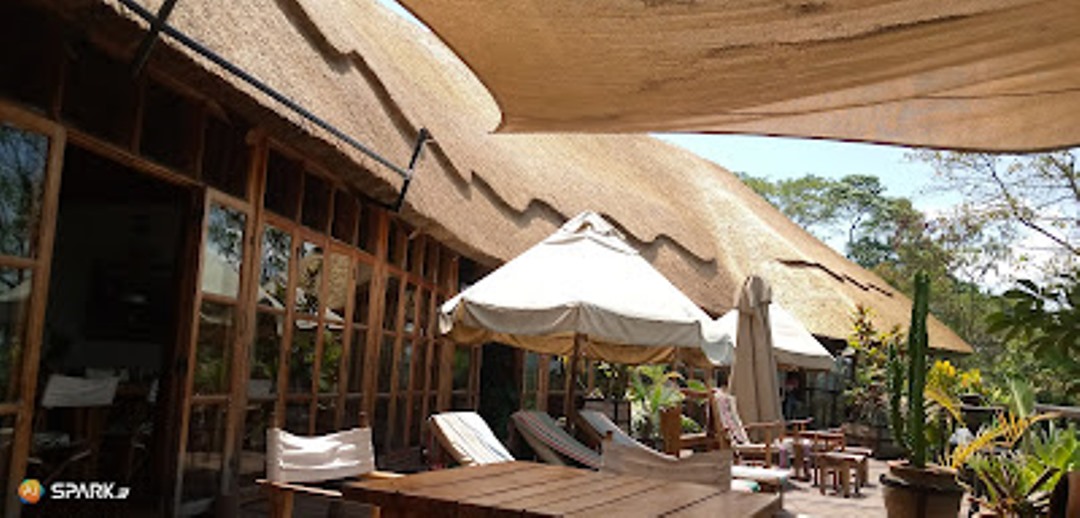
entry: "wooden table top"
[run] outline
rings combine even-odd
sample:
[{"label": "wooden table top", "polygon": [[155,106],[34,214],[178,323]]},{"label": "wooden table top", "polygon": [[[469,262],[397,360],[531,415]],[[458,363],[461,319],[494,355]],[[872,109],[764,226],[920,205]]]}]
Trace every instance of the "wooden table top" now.
[{"label": "wooden table top", "polygon": [[709,486],[603,473],[588,470],[518,461],[418,473],[399,478],[348,483],[343,488],[344,498],[379,506],[383,517],[412,516],[483,516],[487,517],[506,516],[550,517],[555,516],[630,516],[713,517],[771,516],[780,510],[779,495],[722,492]]}]

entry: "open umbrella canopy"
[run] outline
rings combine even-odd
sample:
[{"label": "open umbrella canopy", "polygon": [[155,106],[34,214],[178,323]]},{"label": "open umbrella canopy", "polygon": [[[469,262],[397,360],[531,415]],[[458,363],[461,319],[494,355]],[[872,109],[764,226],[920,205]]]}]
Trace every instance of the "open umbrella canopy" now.
[{"label": "open umbrella canopy", "polygon": [[[810,370],[829,370],[833,368],[835,360],[827,349],[790,313],[777,303],[773,302],[768,305],[769,320],[775,359],[778,364]],[[732,337],[738,336],[740,320],[738,309],[733,309],[717,320],[720,330],[726,335]]]},{"label": "open umbrella canopy", "polygon": [[702,349],[711,360],[722,362],[730,358],[731,342],[724,342],[708,315],[657,271],[628,244],[614,227],[597,214],[586,211],[571,219],[552,235],[507,263],[445,303],[440,310],[440,330],[459,343],[479,343],[496,341],[547,354],[571,354],[575,335],[584,338],[582,354],[621,363],[654,363],[669,360],[676,346]]},{"label": "open umbrella canopy", "polygon": [[1074,0],[816,0],[792,2],[748,0],[661,1],[581,0],[400,0],[466,62],[492,94],[502,110],[501,130],[515,132],[557,131],[606,132],[684,131],[800,136],[993,151],[1032,151],[1080,144],[1080,126],[1060,115],[1080,110],[1080,10]]},{"label": "open umbrella canopy", "polygon": [[737,305],[739,319],[734,361],[729,382],[730,391],[736,398],[739,415],[744,422],[774,422],[782,419],[777,376],[777,364],[775,359],[772,334],[770,330],[770,313],[771,289],[765,280],[757,276],[750,276],[745,282],[740,292]]}]

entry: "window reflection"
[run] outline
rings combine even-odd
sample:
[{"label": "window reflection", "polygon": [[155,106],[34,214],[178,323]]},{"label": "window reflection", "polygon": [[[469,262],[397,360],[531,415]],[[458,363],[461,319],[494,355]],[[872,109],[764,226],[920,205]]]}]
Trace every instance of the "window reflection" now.
[{"label": "window reflection", "polygon": [[4,124],[0,128],[0,255],[31,257],[35,255],[36,237],[38,231],[48,150],[48,137],[26,131]]},{"label": "window reflection", "polygon": [[228,391],[230,348],[232,342],[234,329],[234,308],[230,306],[204,301],[199,315],[200,320],[196,353],[196,362],[194,380],[194,389],[197,394],[220,394]]},{"label": "window reflection", "polygon": [[284,309],[284,303],[286,296],[291,255],[291,236],[284,231],[274,227],[267,226],[263,234],[258,303],[278,309]]},{"label": "window reflection", "polygon": [[304,242],[300,250],[299,269],[296,298],[296,307],[299,312],[316,315],[320,304],[319,296],[321,279],[323,268],[323,257],[322,248],[310,242]]},{"label": "window reflection", "polygon": [[325,319],[333,321],[340,322],[344,320],[351,279],[351,259],[345,255],[331,253],[329,257],[328,269],[329,275],[327,279]]},{"label": "window reflection", "polygon": [[202,288],[204,292],[236,298],[239,293],[240,270],[243,259],[243,238],[246,215],[242,212],[214,203],[209,210],[205,250],[203,259]]},{"label": "window reflection", "polygon": [[32,271],[27,269],[0,268],[0,401],[12,401],[16,399],[17,391],[20,353],[24,344],[26,322],[32,285]]}]

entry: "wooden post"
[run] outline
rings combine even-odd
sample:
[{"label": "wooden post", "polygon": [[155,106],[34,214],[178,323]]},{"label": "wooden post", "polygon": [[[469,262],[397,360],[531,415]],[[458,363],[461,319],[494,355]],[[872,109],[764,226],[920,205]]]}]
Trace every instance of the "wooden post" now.
[{"label": "wooden post", "polygon": [[575,333],[573,353],[569,365],[569,372],[566,373],[565,384],[564,416],[566,417],[567,427],[571,429],[575,408],[575,395],[577,368],[579,362],[581,345],[586,337],[580,333]]}]

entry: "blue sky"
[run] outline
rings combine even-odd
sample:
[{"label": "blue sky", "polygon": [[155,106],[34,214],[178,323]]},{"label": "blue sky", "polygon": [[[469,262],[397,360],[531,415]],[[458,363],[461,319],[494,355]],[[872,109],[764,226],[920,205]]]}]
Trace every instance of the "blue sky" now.
[{"label": "blue sky", "polygon": [[934,173],[927,164],[906,159],[909,148],[893,146],[805,139],[732,135],[659,134],[655,136],[689,150],[734,172],[742,172],[772,180],[795,178],[810,174],[830,178],[838,178],[853,174],[867,174],[880,177],[888,195],[909,197],[916,207],[924,211],[936,211],[958,203],[959,195],[935,191],[929,187]]}]

